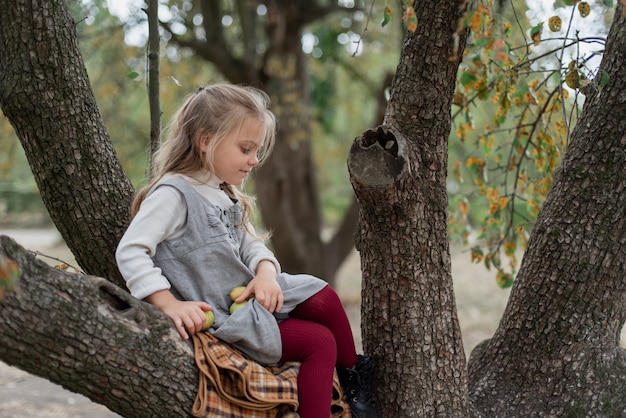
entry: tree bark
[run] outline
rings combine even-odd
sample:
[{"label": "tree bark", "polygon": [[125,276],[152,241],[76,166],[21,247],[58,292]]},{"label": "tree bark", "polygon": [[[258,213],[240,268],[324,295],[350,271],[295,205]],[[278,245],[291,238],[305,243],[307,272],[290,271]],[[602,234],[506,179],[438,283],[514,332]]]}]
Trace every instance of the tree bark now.
[{"label": "tree bark", "polygon": [[154,158],[156,153],[160,147],[160,138],[162,127],[161,118],[162,114],[160,104],[160,31],[158,18],[159,0],[148,0],[148,4],[145,12],[147,16],[148,24],[147,83],[147,91],[149,104],[150,124],[149,168],[150,178],[152,178],[152,170]]},{"label": "tree bark", "polygon": [[75,23],[69,14],[64,1],[57,0],[35,3],[0,0],[0,57],[0,106],[15,130],[24,149],[46,208],[63,238],[74,254],[77,262],[84,271],[106,277],[120,285],[124,283],[117,270],[114,255],[115,247],[125,228],[133,189],[119,163],[100,116],[76,40]]},{"label": "tree bark", "polygon": [[[424,416],[465,417],[468,411],[466,364],[452,286],[450,253],[447,232],[448,201],[446,192],[447,142],[451,127],[450,111],[456,74],[466,34],[457,32],[463,1],[446,2],[421,2],[415,6],[419,25],[415,33],[407,32],[383,125],[366,132],[353,143],[348,160],[349,175],[360,206],[360,220],[357,241],[363,275],[362,327],[365,352],[373,355],[378,364],[375,376],[375,400],[383,417],[413,417]],[[459,36],[460,51],[454,49],[454,36]]]},{"label": "tree bark", "polygon": [[619,348],[619,336],[626,319],[626,79],[622,74],[626,64],[626,20],[622,5],[618,5],[597,79],[606,71],[611,78],[607,86],[597,91],[589,90],[580,119],[572,133],[572,139],[533,231],[500,326],[492,339],[484,342],[475,349],[469,362],[470,390],[475,416],[500,416],[607,417],[626,416],[626,351]]},{"label": "tree bark", "polygon": [[38,260],[8,237],[0,236],[0,257],[17,261],[19,268],[19,281],[15,290],[6,294],[0,301],[0,359],[30,373],[43,377],[72,391],[79,393],[125,417],[180,417],[191,416],[192,405],[198,388],[198,370],[195,364],[192,344],[181,339],[169,318],[154,306],[131,297],[127,292],[102,278],[57,270]]}]

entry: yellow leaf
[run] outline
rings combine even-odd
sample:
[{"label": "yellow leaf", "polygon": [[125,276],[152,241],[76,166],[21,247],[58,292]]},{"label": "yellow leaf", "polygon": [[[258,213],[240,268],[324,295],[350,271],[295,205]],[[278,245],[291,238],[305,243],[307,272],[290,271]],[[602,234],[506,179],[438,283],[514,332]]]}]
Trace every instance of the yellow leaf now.
[{"label": "yellow leaf", "polygon": [[590,13],[590,5],[586,2],[581,2],[577,5],[580,16],[583,18],[587,17]]},{"label": "yellow leaf", "polygon": [[576,70],[570,70],[566,75],[565,81],[568,87],[573,88],[571,89],[576,89],[580,87],[580,75],[578,71]]},{"label": "yellow leaf", "polygon": [[461,213],[465,216],[468,214],[469,210],[469,206],[467,201],[466,200],[462,200],[459,204],[459,209]]},{"label": "yellow leaf", "polygon": [[559,32],[562,26],[562,20],[560,17],[555,15],[555,16],[550,17],[548,21],[548,26],[551,32]]}]

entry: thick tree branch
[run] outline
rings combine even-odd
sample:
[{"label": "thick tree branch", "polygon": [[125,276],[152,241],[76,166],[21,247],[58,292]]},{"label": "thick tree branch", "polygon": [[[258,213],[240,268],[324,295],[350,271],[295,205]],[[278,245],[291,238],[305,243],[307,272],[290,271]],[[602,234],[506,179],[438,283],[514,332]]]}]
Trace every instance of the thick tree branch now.
[{"label": "thick tree branch", "polygon": [[191,344],[182,340],[169,319],[155,307],[132,297],[126,292],[102,278],[61,271],[48,266],[8,237],[0,235],[0,257],[18,261],[19,279],[16,289],[0,300],[0,359],[9,364],[49,380],[105,406],[123,416],[152,418],[156,417],[189,416],[198,386],[198,370],[195,363]]},{"label": "thick tree branch", "polygon": [[342,11],[351,12],[359,9],[355,8],[348,8],[339,4],[336,2],[330,2],[303,0],[299,0],[295,1],[291,0],[276,0],[276,2],[281,9],[285,10],[289,8],[293,9],[295,15],[297,15],[298,22],[303,26],[321,19],[331,14]]}]

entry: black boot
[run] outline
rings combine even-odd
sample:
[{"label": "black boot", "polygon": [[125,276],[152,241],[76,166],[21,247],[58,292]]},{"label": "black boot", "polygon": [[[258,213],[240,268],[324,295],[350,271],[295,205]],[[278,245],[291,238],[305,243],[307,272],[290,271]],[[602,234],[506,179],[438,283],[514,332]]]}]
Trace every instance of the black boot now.
[{"label": "black boot", "polygon": [[351,410],[352,418],[378,418],[377,413],[373,406],[371,394],[371,376],[373,371],[374,363],[370,357],[366,356],[358,355],[358,361],[356,365],[350,368],[340,366],[337,368],[339,379],[347,398]]}]

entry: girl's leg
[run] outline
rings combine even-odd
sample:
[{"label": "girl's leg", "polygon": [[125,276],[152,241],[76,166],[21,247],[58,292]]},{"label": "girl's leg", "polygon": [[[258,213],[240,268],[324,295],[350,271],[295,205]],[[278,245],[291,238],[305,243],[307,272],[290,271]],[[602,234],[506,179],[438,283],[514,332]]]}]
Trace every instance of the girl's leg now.
[{"label": "girl's leg", "polygon": [[322,290],[300,304],[290,312],[290,317],[318,323],[323,325],[332,332],[337,345],[337,364],[341,366],[352,367],[357,363],[358,359],[356,352],[354,340],[349,320],[340,299],[332,287],[326,285]]},{"label": "girl's leg", "polygon": [[330,416],[330,409],[332,397],[332,384],[337,355],[335,347],[336,343],[332,333],[329,329],[317,323],[290,318],[279,323],[283,350],[281,362],[296,361],[301,363],[300,369],[297,380],[298,385],[299,407],[298,411],[301,418],[317,418]]}]

